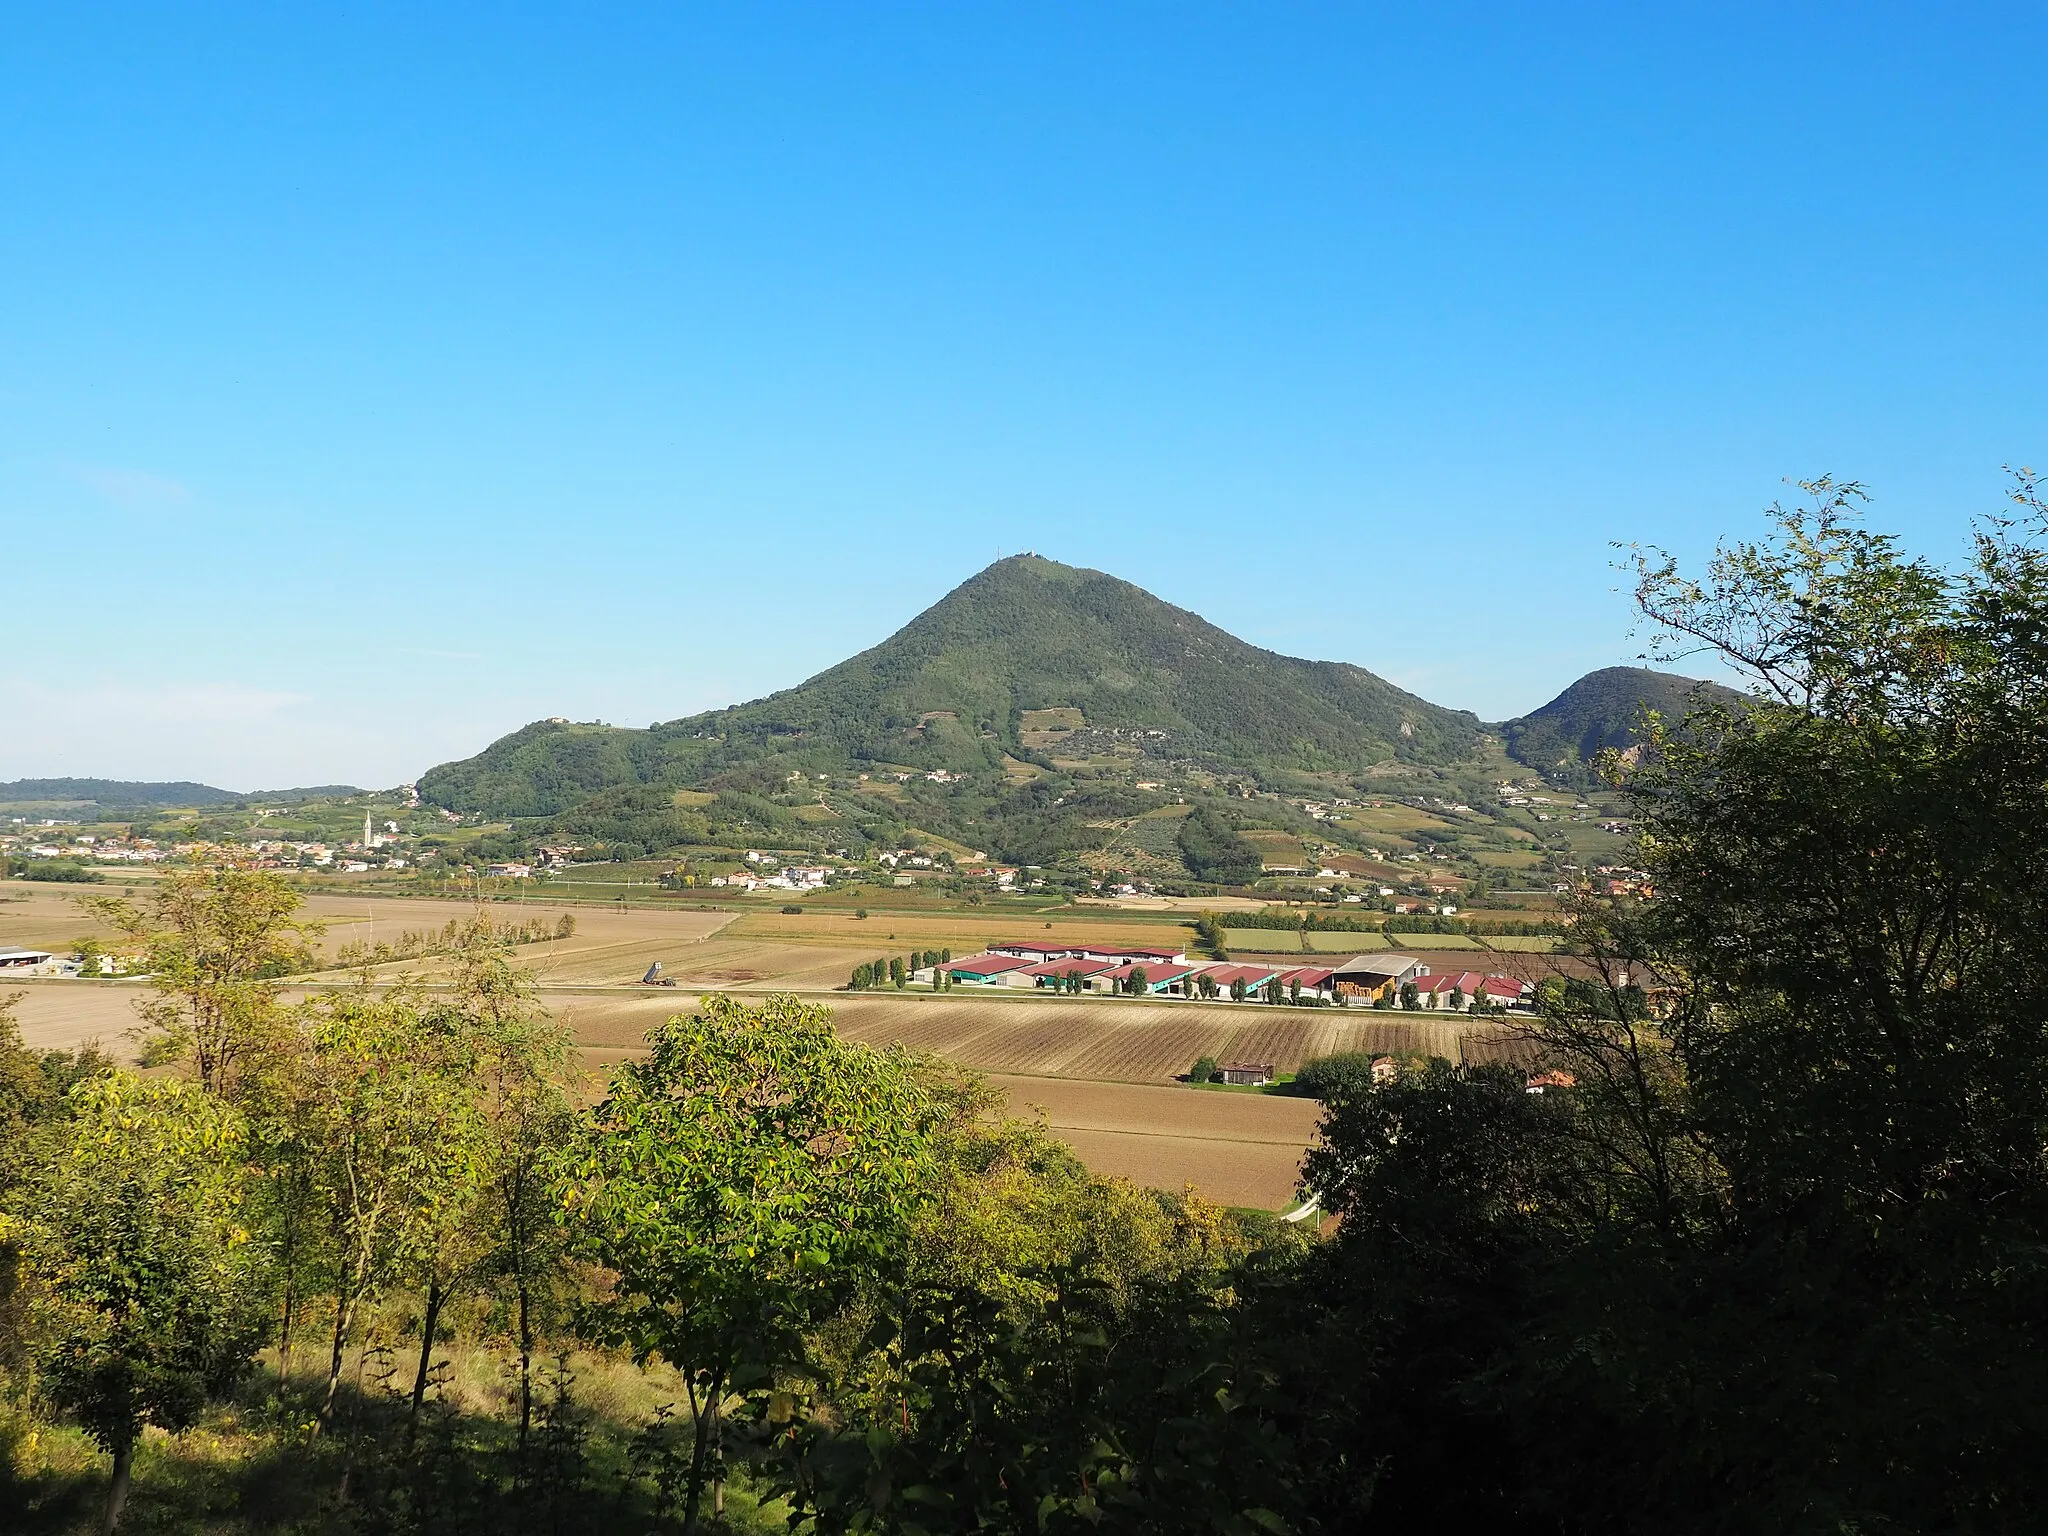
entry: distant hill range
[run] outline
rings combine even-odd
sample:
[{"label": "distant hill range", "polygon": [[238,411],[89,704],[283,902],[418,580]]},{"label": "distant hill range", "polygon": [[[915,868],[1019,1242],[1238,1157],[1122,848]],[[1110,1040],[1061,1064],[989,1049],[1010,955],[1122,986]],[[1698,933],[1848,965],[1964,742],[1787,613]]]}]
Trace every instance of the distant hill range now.
[{"label": "distant hill range", "polygon": [[553,815],[598,790],[634,783],[697,785],[724,779],[769,788],[795,773],[832,773],[856,765],[888,764],[919,771],[1000,772],[1005,760],[1046,762],[1050,738],[1074,735],[1073,751],[1132,738],[1153,758],[1184,760],[1223,773],[1356,768],[1389,759],[1439,763],[1470,755],[1482,734],[1477,716],[1436,706],[1350,664],[1298,659],[1255,647],[1123,580],[1026,554],[997,562],[957,588],[883,642],[793,688],[750,703],[639,730],[546,721],[528,725],[468,760],[436,766],[418,782],[422,799],[454,810],[496,817]]},{"label": "distant hill range", "polygon": [[1500,727],[1505,748],[1514,759],[1545,774],[1575,777],[1603,750],[1625,750],[1636,743],[1644,711],[1653,710],[1676,724],[1691,707],[1740,701],[1742,695],[1722,685],[1636,667],[1611,667],[1588,673],[1542,707]]},{"label": "distant hill range", "polygon": [[164,808],[199,808],[266,800],[293,801],[361,793],[353,787],[336,785],[270,791],[238,792],[187,781],[163,782],[118,781],[94,778],[45,778],[0,783],[0,805],[67,805],[116,811]]}]

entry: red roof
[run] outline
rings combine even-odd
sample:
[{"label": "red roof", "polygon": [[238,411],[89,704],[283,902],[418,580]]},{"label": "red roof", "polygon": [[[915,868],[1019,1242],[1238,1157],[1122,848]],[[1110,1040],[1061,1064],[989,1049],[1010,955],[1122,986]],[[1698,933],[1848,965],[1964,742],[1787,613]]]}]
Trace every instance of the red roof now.
[{"label": "red roof", "polygon": [[1474,995],[1485,978],[1478,972],[1465,971],[1454,973],[1425,973],[1412,979],[1419,990],[1446,994],[1454,988],[1470,996]]},{"label": "red roof", "polygon": [[1117,966],[1103,974],[1103,979],[1120,982],[1129,980],[1134,970],[1141,969],[1145,971],[1148,986],[1193,974],[1195,967],[1170,964],[1166,965],[1148,964],[1141,960]]},{"label": "red roof", "polygon": [[1485,977],[1482,984],[1485,992],[1489,997],[1521,997],[1532,989],[1528,983],[1515,978],[1490,975]]},{"label": "red roof", "polygon": [[1034,963],[1024,959],[983,954],[956,960],[943,968],[951,972],[962,972],[984,976],[1001,974],[1029,966]]},{"label": "red roof", "polygon": [[1108,963],[1075,958],[1049,961],[1031,965],[1026,973],[1033,976],[1064,976],[1076,974],[1090,976],[1112,968]]},{"label": "red roof", "polygon": [[1279,973],[1273,968],[1264,966],[1222,965],[1208,968],[1205,972],[1222,988],[1227,989],[1236,981],[1243,980],[1248,987],[1262,985],[1267,979]]},{"label": "red roof", "polygon": [[1140,960],[1149,959],[1172,961],[1183,951],[1174,949],[1086,946],[1094,953],[1127,957]]},{"label": "red roof", "polygon": [[1036,941],[1006,941],[992,948],[1042,955],[1068,955],[1078,946],[1049,944]]},{"label": "red roof", "polygon": [[1319,987],[1329,980],[1336,972],[1323,968],[1302,968],[1281,973],[1281,979],[1284,985],[1293,983],[1297,981],[1305,988]]}]

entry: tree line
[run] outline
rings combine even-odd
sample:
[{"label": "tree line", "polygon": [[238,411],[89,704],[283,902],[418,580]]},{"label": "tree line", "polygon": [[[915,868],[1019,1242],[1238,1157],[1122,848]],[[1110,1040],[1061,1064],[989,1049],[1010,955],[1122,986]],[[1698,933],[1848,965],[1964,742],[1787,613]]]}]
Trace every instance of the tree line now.
[{"label": "tree line", "polygon": [[913,952],[906,956],[882,958],[856,966],[851,974],[846,990],[859,991],[889,986],[900,990],[908,984],[918,970],[931,969],[935,975],[935,985],[942,989],[951,983],[942,969],[954,958],[950,949]]}]

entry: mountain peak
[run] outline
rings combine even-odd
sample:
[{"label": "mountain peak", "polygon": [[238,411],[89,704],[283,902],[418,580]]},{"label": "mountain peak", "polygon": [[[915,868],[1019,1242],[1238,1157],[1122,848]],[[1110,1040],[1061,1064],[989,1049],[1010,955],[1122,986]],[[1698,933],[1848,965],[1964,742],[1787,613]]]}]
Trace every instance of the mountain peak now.
[{"label": "mountain peak", "polygon": [[1290,658],[1256,647],[1116,576],[1025,553],[1002,558],[970,577],[882,642],[800,684],[751,703],[670,722],[646,732],[516,733],[474,758],[434,769],[420,779],[422,796],[454,808],[496,815],[549,813],[594,790],[636,781],[692,785],[735,774],[762,783],[869,763],[1001,775],[1005,759],[1040,755],[1024,716],[1053,710],[1111,760],[1138,750],[1255,778],[1271,770],[1358,769],[1391,758],[1440,763],[1467,755],[1478,741],[1477,718],[1429,704],[1355,665]]},{"label": "mountain peak", "polygon": [[1602,750],[1623,749],[1635,743],[1644,711],[1653,710],[1674,720],[1699,703],[1725,703],[1743,697],[1724,685],[1633,666],[1613,666],[1589,672],[1532,713],[1507,723],[1501,728],[1509,754],[1540,772],[1573,776],[1583,774],[1588,763]]}]

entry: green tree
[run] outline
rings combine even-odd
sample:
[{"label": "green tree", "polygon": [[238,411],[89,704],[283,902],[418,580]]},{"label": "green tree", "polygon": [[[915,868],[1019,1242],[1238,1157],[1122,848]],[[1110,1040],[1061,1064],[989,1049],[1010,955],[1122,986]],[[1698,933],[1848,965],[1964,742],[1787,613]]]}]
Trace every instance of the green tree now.
[{"label": "green tree", "polygon": [[280,1001],[279,977],[314,963],[308,944],[321,925],[296,917],[302,898],[276,873],[220,861],[172,871],[156,884],[143,907],[123,897],[89,898],[80,903],[138,947],[155,996],[137,1008],[153,1035],[148,1054],[157,1061],[187,1058],[200,1085],[209,1092],[237,1097],[291,1050],[291,1026]]},{"label": "green tree", "polygon": [[0,1194],[25,1175],[34,1157],[33,1141],[39,1128],[59,1113],[62,1096],[37,1056],[24,1046],[14,1010],[22,994],[0,995]]},{"label": "green tree", "polygon": [[416,1424],[428,1379],[438,1295],[442,1306],[464,1285],[489,1277],[509,1289],[518,1366],[519,1450],[527,1452],[534,1417],[533,1358],[541,1318],[556,1311],[563,1285],[563,1231],[554,1218],[559,1205],[556,1161],[574,1126],[565,1090],[570,1045],[568,1034],[540,1005],[530,978],[512,964],[509,951],[485,922],[474,926],[459,951],[452,1006],[475,1102],[476,1155],[463,1157],[454,1169],[477,1180],[468,1211],[451,1202],[441,1214],[466,1218],[435,1254],[440,1268],[432,1270],[409,1425]]},{"label": "green tree", "polygon": [[[1638,600],[1679,646],[1705,647],[1752,684],[1748,701],[1701,699],[1680,719],[1645,719],[1638,758],[1604,765],[1628,797],[1657,899],[1578,897],[1573,930],[1585,972],[1539,986],[1526,1049],[1544,1074],[1530,1094],[1519,1071],[1433,1067],[1377,1092],[1334,1095],[1303,1181],[1345,1219],[1327,1253],[1344,1333],[1375,1339],[1375,1382],[1343,1436],[1349,1461],[1379,1467],[1372,1514],[1386,1528],[1506,1526],[1683,1531],[1995,1530],[2048,1497],[2036,1436],[2047,1330],[2031,1301],[2048,1281],[2048,1039],[2037,1025],[2048,1009],[2048,522],[2029,479],[2018,518],[1982,525],[1973,566],[1947,573],[1859,526],[1854,488],[1816,482],[1814,507],[1782,513],[1774,538],[1725,547],[1698,581],[1645,555]],[[1619,1480],[1586,1472],[1596,1461],[1633,1469]]]},{"label": "green tree", "polygon": [[752,1009],[716,996],[697,1015],[673,1018],[649,1035],[650,1056],[622,1067],[568,1159],[568,1214],[586,1253],[617,1276],[604,1325],[643,1358],[659,1354],[684,1373],[695,1428],[682,1526],[695,1531],[704,1487],[718,1473],[718,1421],[728,1396],[762,1393],[806,1356],[805,1333],[897,1255],[916,1209],[938,1104],[908,1057],[845,1043],[832,1032],[827,1011],[781,996]]},{"label": "green tree", "polygon": [[33,1301],[41,1387],[49,1400],[69,1410],[114,1460],[101,1530],[114,1531],[128,1493],[134,1448],[145,1423],[176,1431],[192,1423],[210,1395],[222,1391],[246,1368],[261,1334],[263,1253],[245,1224],[244,1125],[235,1108],[180,1081],[115,1074],[86,1080],[72,1091],[72,1114],[62,1146],[0,1232],[26,1254],[34,1277]]},{"label": "green tree", "polygon": [[1206,1083],[1218,1077],[1218,1065],[1213,1057],[1203,1056],[1195,1062],[1188,1075],[1188,1080],[1192,1083]]},{"label": "green tree", "polygon": [[327,1381],[318,1417],[323,1429],[332,1421],[348,1344],[363,1313],[393,1284],[415,1275],[453,1234],[474,1196],[478,1135],[472,1052],[450,1011],[423,1009],[419,997],[403,990],[382,993],[365,986],[321,997],[311,1004],[301,1079],[304,1097],[301,1131],[324,1215],[334,1312]]},{"label": "green tree", "polygon": [[1183,860],[1197,879],[1224,884],[1239,884],[1257,879],[1262,869],[1262,860],[1256,848],[1223,820],[1213,809],[1205,805],[1198,807],[1180,822],[1177,841]]}]

